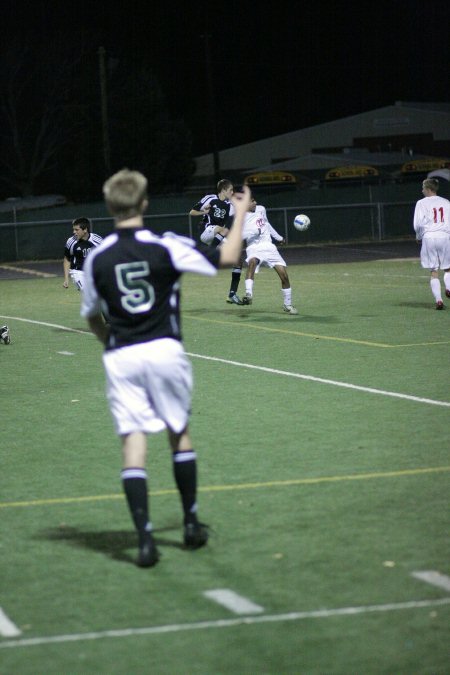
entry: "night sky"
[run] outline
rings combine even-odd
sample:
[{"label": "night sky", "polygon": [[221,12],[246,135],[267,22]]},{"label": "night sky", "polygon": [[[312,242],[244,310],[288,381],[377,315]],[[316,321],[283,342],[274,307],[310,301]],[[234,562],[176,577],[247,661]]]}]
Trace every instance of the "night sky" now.
[{"label": "night sky", "polygon": [[333,0],[316,0],[312,2],[273,0],[263,7],[261,2],[146,1],[60,0],[0,0],[2,18],[0,28],[2,46],[13,40],[26,40],[29,46],[44,40],[50,50],[58,39],[76,45],[89,44],[105,47],[108,57],[137,59],[147,54],[173,116],[183,119],[194,135],[193,155],[210,151],[212,138],[211,109],[215,120],[217,145],[221,149],[392,104],[397,100],[443,102],[450,100],[448,83],[450,3],[444,1],[402,0],[365,0],[345,3]]}]

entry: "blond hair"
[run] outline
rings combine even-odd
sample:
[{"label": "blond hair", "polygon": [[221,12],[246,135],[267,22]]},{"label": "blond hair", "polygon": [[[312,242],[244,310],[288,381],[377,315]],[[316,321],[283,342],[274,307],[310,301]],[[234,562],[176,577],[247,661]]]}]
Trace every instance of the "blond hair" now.
[{"label": "blond hair", "polygon": [[109,178],[103,185],[103,192],[108,210],[113,215],[116,220],[125,220],[142,214],[145,208],[145,204],[147,197],[147,180],[144,175],[137,171],[131,171],[126,167]]},{"label": "blond hair", "polygon": [[423,185],[423,189],[427,189],[435,193],[437,193],[437,192],[439,188],[439,182],[437,179],[433,178],[428,178],[423,181],[422,187]]}]

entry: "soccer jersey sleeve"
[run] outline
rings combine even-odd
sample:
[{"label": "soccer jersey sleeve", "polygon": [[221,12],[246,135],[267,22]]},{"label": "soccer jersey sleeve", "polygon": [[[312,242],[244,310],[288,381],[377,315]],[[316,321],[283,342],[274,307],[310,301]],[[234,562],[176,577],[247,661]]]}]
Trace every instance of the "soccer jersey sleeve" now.
[{"label": "soccer jersey sleeve", "polygon": [[215,247],[213,248],[207,247],[199,249],[193,241],[170,233],[166,233],[161,240],[168,249],[174,268],[180,272],[189,272],[201,274],[207,276],[212,276],[216,274],[220,259],[220,251]]},{"label": "soccer jersey sleeve", "polygon": [[421,201],[416,203],[413,222],[413,226],[416,233],[416,239],[421,240],[423,236],[424,219],[424,215],[421,203]]},{"label": "soccer jersey sleeve", "polygon": [[202,210],[209,206],[212,200],[217,198],[218,197],[214,194],[210,194],[206,195],[193,206],[192,209],[198,211]]},{"label": "soccer jersey sleeve", "polygon": [[76,237],[72,236],[67,239],[64,249],[64,256],[67,260],[71,260],[72,253],[72,249],[73,245],[76,241]]},{"label": "soccer jersey sleeve", "polygon": [[270,235],[272,238],[279,242],[283,240],[284,238],[275,230],[271,224],[267,221],[269,229]]}]

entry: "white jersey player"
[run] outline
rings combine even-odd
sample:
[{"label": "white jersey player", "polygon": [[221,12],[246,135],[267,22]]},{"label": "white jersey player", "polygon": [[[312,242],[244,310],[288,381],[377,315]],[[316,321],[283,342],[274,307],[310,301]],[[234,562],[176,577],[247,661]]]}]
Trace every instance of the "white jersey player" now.
[{"label": "white jersey player", "polygon": [[243,303],[247,305],[252,304],[253,298],[254,275],[259,272],[260,266],[266,266],[275,269],[281,281],[281,287],[283,298],[283,311],[293,315],[299,314],[297,310],[292,304],[292,291],[287,271],[287,264],[272,241],[272,239],[280,243],[284,243],[284,239],[272,226],[268,220],[265,206],[257,205],[256,200],[252,197],[249,209],[244,222],[243,237],[246,241],[246,261],[248,266],[245,280],[246,292]]},{"label": "white jersey player", "polygon": [[441,293],[441,285],[439,277],[439,269],[444,270],[445,295],[450,298],[450,201],[437,195],[439,181],[433,178],[429,178],[423,181],[422,190],[424,197],[416,203],[413,224],[417,240],[421,240],[421,263],[422,267],[430,270],[431,277],[430,282],[431,290],[436,302],[436,309],[440,310],[445,309]]}]

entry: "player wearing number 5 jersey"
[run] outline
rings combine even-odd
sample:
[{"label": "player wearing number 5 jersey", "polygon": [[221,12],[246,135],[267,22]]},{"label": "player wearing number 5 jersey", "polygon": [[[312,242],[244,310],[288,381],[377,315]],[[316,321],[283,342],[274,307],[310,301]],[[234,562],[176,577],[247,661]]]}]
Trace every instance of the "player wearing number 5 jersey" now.
[{"label": "player wearing number 5 jersey", "polygon": [[430,270],[431,277],[430,282],[431,290],[436,302],[436,310],[445,309],[441,293],[441,285],[439,277],[439,269],[444,270],[445,295],[450,298],[450,203],[447,199],[437,196],[439,181],[433,178],[428,178],[422,182],[422,192],[425,197],[416,203],[413,224],[417,240],[421,240],[421,263],[422,267]]},{"label": "player wearing number 5 jersey", "polygon": [[[147,206],[147,181],[141,173],[124,169],[110,178],[103,186],[106,204],[115,221],[115,229],[86,260],[81,315],[87,318],[90,328],[105,346],[103,361],[106,374],[108,399],[117,434],[121,437],[123,457],[122,481],[130,512],[138,534],[139,553],[137,562],[139,566],[150,567],[158,561],[159,556],[152,534],[152,526],[149,515],[146,463],[147,435],[167,429],[172,454],[174,475],[184,513],[184,543],[187,548],[197,548],[207,543],[208,528],[198,520],[196,499],[197,485],[196,453],[193,448],[188,428],[192,389],[191,365],[183,349],[180,319],[180,282],[183,272],[193,272],[208,276],[216,274],[218,267],[228,267],[236,264],[240,257],[242,245],[242,225],[249,202],[248,190],[232,198],[236,211],[235,220],[225,242],[219,247],[200,250],[192,240],[174,235],[157,236],[143,227],[143,214]],[[108,325],[103,321],[102,312],[107,317]]]}]

